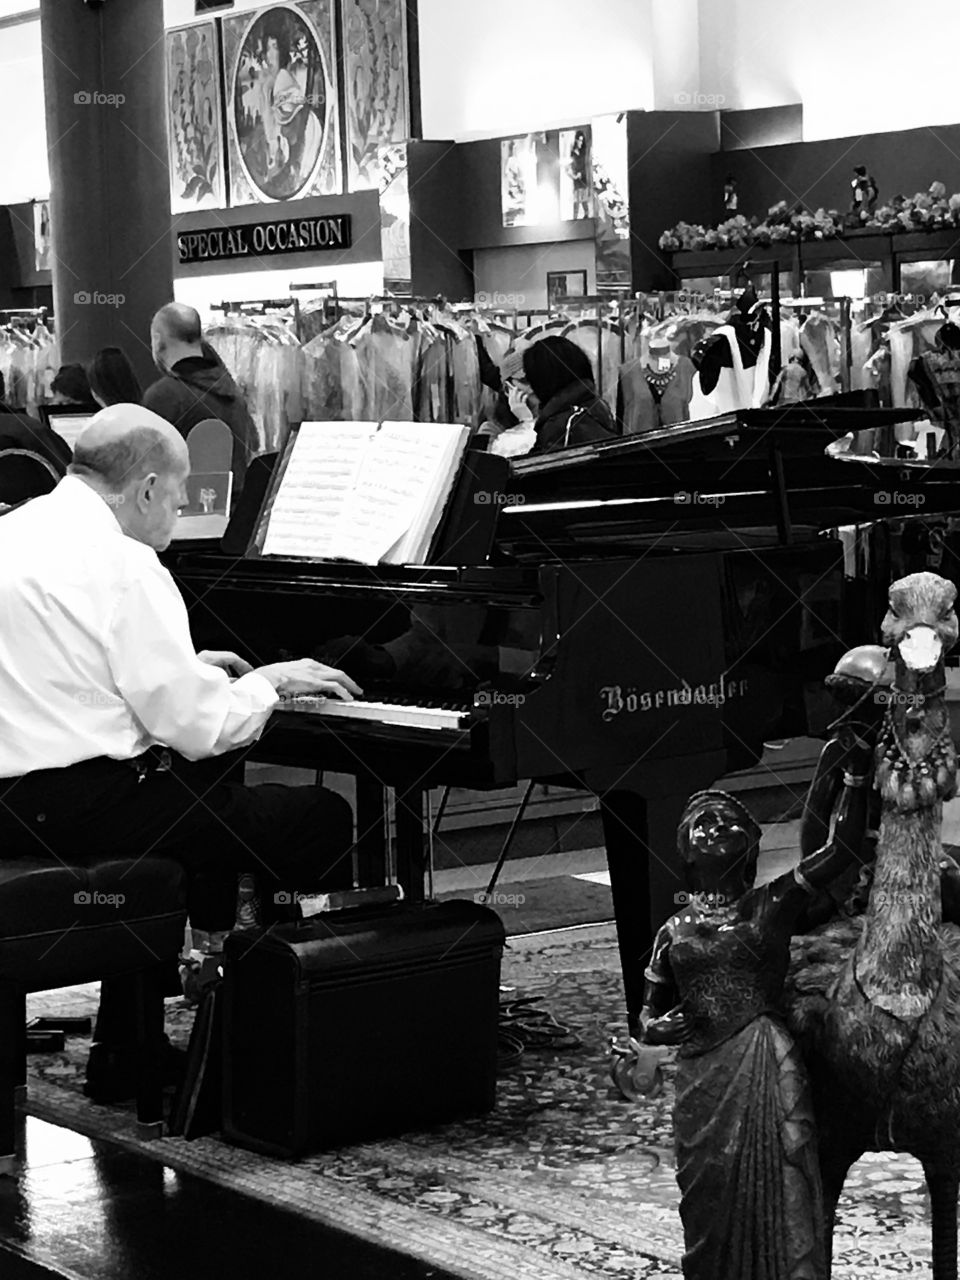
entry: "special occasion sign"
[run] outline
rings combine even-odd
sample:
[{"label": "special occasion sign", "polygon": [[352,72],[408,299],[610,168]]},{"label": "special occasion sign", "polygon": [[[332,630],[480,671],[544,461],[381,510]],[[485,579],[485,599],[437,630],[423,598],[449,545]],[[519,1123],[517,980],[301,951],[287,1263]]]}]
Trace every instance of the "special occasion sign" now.
[{"label": "special occasion sign", "polygon": [[178,236],[178,253],[181,264],[310,251],[334,251],[349,248],[352,243],[352,222],[350,214],[339,214],[316,217],[218,227],[202,230],[181,232]]}]

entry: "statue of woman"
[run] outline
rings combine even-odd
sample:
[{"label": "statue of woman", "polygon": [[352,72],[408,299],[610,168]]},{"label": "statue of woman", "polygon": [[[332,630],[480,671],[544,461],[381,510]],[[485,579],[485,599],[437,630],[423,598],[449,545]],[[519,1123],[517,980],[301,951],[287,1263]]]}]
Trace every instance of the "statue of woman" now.
[{"label": "statue of woman", "polygon": [[691,796],[678,827],[678,851],[692,891],[682,909],[662,926],[655,940],[641,1021],[646,1044],[679,1044],[674,1122],[677,1171],[686,1248],[683,1263],[684,1280],[822,1280],[827,1275],[815,1127],[804,1068],[797,1048],[778,1011],[795,925],[808,902],[857,856],[866,826],[870,744],[856,743],[848,758],[832,839],[768,885],[754,886],[761,830],[746,807],[723,791],[703,791]]}]

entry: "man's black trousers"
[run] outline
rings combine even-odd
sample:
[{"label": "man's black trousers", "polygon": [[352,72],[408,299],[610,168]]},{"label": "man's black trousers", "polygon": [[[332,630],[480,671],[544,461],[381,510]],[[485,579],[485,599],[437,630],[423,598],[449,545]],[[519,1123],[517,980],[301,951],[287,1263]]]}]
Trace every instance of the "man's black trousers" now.
[{"label": "man's black trousers", "polygon": [[[0,779],[0,858],[31,856],[76,862],[102,856],[171,858],[186,868],[190,883],[188,906],[192,925],[205,930],[226,930],[234,924],[237,872],[255,873],[266,922],[290,917],[291,908],[276,901],[296,894],[347,888],[352,885],[353,818],[349,804],[337,794],[319,786],[244,785],[236,780],[237,756],[191,763],[173,755],[170,769],[156,767],[162,755],[155,750],[135,764],[100,758],[61,769],[34,772],[15,779]],[[102,1014],[112,1004],[104,983]],[[101,1017],[100,1037],[109,1035]],[[119,1026],[113,1038],[126,1038]]]}]

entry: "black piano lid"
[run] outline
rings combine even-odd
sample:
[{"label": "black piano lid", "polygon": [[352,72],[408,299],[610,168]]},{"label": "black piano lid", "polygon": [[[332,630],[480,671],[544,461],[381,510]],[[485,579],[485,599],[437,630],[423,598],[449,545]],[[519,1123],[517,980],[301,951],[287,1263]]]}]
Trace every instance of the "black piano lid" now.
[{"label": "black piano lid", "polygon": [[366,565],[349,561],[278,557],[226,557],[219,553],[178,556],[175,571],[180,581],[189,581],[192,592],[218,590],[258,590],[283,593],[321,593],[332,590],[356,596],[381,596],[385,598],[436,599],[454,598],[493,604],[502,602],[511,606],[537,599],[541,590],[539,577],[529,566],[511,565]]},{"label": "black piano lid", "polygon": [[780,408],[743,410],[606,441],[513,460],[510,471],[516,480],[562,473],[571,468],[615,466],[619,468],[654,454],[668,462],[687,456],[728,458],[732,439],[742,455],[774,447],[791,456],[821,453],[828,443],[851,432],[923,418],[927,411],[919,409],[873,409],[828,405],[821,407],[816,402]]}]

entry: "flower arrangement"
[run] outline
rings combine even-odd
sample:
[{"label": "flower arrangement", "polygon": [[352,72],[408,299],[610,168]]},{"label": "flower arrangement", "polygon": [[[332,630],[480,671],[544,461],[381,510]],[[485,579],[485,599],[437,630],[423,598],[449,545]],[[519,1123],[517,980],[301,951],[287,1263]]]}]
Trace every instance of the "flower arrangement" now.
[{"label": "flower arrangement", "polygon": [[[767,247],[776,242],[832,239],[844,230],[844,215],[834,209],[828,210],[821,208],[812,213],[800,205],[791,209],[784,200],[769,208],[764,219],[736,216],[711,229],[699,225],[682,222],[662,234],[659,241],[661,249],[671,252],[682,250],[698,251],[713,248],[745,248],[753,246]],[[935,180],[926,192],[919,192],[911,197],[895,195],[858,226],[891,234],[960,226],[960,192],[947,196],[945,184]]]}]

